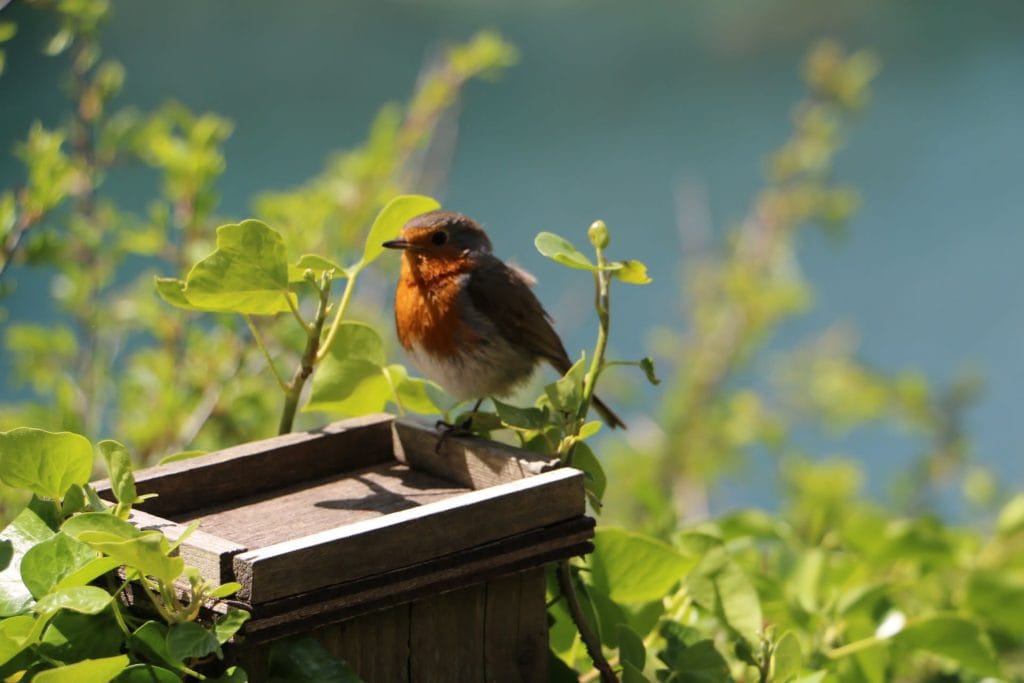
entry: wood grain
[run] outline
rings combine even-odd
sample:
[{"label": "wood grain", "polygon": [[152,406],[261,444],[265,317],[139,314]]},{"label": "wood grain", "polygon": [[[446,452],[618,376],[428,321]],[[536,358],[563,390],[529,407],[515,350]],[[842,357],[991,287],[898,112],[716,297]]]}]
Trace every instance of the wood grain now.
[{"label": "wood grain", "polygon": [[547,680],[548,645],[544,571],[543,567],[539,567],[499,578],[487,583],[487,600],[484,623],[485,665],[484,679],[489,683],[527,683]]},{"label": "wood grain", "polygon": [[[187,460],[149,468],[135,472],[138,494],[157,493],[158,497],[146,501],[138,507],[149,513],[170,519],[196,510],[277,489],[329,476],[392,459],[393,453],[392,416],[381,414],[334,423],[313,431],[292,433],[259,441],[250,442]],[[102,497],[110,499],[109,481],[103,480],[94,485]]]},{"label": "wood grain", "polygon": [[317,630],[314,634],[325,646],[330,653],[345,660],[363,680],[373,683],[397,683],[409,680],[410,632],[410,605],[406,604],[389,609],[368,614],[358,618]]},{"label": "wood grain", "polygon": [[584,515],[583,472],[570,468],[563,468],[524,479],[479,490],[289,541],[239,554],[234,559],[234,574],[245,587],[239,596],[257,604],[417,563],[526,531]]},{"label": "wood grain", "polygon": [[410,630],[409,683],[447,683],[455,681],[483,681],[485,672],[483,623],[486,606],[486,586],[479,584],[451,593],[427,597],[412,604],[410,612]]},{"label": "wood grain", "polygon": [[412,467],[450,480],[472,489],[479,489],[523,479],[543,472],[550,469],[552,459],[503,444],[469,436],[450,437],[445,440],[440,452],[435,451],[441,434],[432,427],[407,419],[397,419],[394,423],[395,438],[394,457]]}]

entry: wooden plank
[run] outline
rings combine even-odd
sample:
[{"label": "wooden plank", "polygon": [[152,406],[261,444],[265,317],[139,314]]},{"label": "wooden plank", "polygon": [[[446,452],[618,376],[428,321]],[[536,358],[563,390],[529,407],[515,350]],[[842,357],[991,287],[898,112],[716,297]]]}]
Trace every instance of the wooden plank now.
[{"label": "wooden plank", "polygon": [[346,661],[354,669],[361,679],[375,683],[406,683],[409,678],[410,605],[406,604],[369,614],[317,630],[314,634],[325,646],[330,653]]},{"label": "wooden plank", "polygon": [[519,650],[517,654],[516,669],[520,675],[520,681],[527,682],[548,680],[549,649],[545,571],[544,567],[538,567],[520,574],[521,583],[518,615],[519,619],[518,632]]},{"label": "wooden plank", "polygon": [[[139,506],[144,511],[170,519],[197,509],[371,465],[393,457],[392,416],[381,414],[333,423],[315,431],[293,433],[240,445],[191,459],[136,471],[136,483],[139,494],[157,493],[158,497],[148,500]],[[109,481],[95,482],[96,490],[109,499]]]},{"label": "wooden plank", "polygon": [[[232,558],[248,549],[244,546],[199,529],[191,534],[178,550],[179,554],[187,564],[198,568],[203,577],[218,584],[234,581]],[[163,532],[173,543],[186,531],[186,526],[133,508],[129,521],[142,530],[154,529]]]},{"label": "wooden plank", "polygon": [[519,639],[519,603],[521,599],[521,573],[515,573],[489,581],[486,585],[486,607],[483,631],[485,648],[484,657],[485,670],[484,677],[487,683],[519,683],[524,680],[519,674],[517,654],[520,646]]},{"label": "wooden plank", "polygon": [[562,468],[525,479],[467,493],[432,503],[240,554],[234,557],[235,577],[244,587],[239,596],[257,604],[417,563],[526,531],[576,517],[584,513],[583,472],[570,468]]},{"label": "wooden plank", "polygon": [[206,531],[229,538],[252,549],[264,547],[421,505],[465,493],[467,489],[429,474],[411,469],[395,460],[356,470],[349,471],[322,480],[303,483],[234,501],[222,505],[181,515],[182,521],[198,519]]},{"label": "wooden plank", "polygon": [[[535,568],[551,562],[592,552],[594,520],[588,517],[580,517],[543,529],[535,529],[511,539],[506,539],[411,567],[280,600],[273,603],[250,606],[254,617],[244,626],[246,638],[264,641],[307,630],[312,627],[340,621],[375,610],[385,608],[519,571]],[[546,620],[543,625],[546,634]]]},{"label": "wooden plank", "polygon": [[418,601],[412,604],[410,615],[410,683],[449,683],[455,681],[484,681],[484,632],[483,625],[486,606],[486,591],[484,585],[477,585]]},{"label": "wooden plank", "polygon": [[394,421],[395,439],[394,453],[397,459],[417,469],[429,472],[473,489],[479,489],[523,479],[552,469],[551,457],[531,453],[503,444],[474,437],[452,437],[446,438],[439,454],[436,449],[441,434],[432,427],[407,419],[399,419]]}]

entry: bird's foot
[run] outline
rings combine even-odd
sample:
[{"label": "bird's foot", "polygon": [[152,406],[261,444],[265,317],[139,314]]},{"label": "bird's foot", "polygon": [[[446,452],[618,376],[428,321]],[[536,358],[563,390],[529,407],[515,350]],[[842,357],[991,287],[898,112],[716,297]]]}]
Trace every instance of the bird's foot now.
[{"label": "bird's foot", "polygon": [[441,431],[441,435],[435,447],[435,453],[440,454],[445,443],[449,437],[467,436],[472,434],[471,428],[473,420],[472,415],[461,422],[457,423],[450,423],[443,420],[438,420],[435,424],[435,428]]}]

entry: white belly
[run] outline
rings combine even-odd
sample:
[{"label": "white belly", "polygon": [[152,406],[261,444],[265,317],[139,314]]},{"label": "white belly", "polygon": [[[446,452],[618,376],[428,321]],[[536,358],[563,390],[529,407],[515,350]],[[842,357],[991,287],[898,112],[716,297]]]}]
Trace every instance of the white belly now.
[{"label": "white belly", "polygon": [[513,392],[515,388],[529,379],[536,365],[536,359],[513,347],[495,334],[487,344],[476,345],[472,350],[463,350],[451,359],[441,360],[415,344],[408,351],[414,364],[424,376],[440,385],[447,393],[460,401],[491,396],[505,396]]}]

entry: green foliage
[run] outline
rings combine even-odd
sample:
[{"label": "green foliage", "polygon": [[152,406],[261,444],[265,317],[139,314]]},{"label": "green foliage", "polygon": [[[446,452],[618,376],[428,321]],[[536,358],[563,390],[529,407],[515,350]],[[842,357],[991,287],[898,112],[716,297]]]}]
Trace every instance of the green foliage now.
[{"label": "green foliage", "polygon": [[97,447],[109,464],[117,505],[102,503],[88,485],[94,447],[81,435],[23,428],[0,434],[0,474],[8,485],[27,489],[38,496],[0,534],[8,551],[6,566],[0,574],[0,669],[7,676],[31,670],[36,680],[133,680],[152,671],[146,667],[166,667],[173,680],[201,675],[197,669],[218,669],[214,663],[222,658],[221,644],[229,640],[249,615],[234,608],[216,620],[201,614],[201,608],[211,600],[230,596],[239,585],[212,586],[178,556],[167,538],[157,531],[143,531],[124,520],[138,498],[126,448],[117,442],[103,441]]}]

